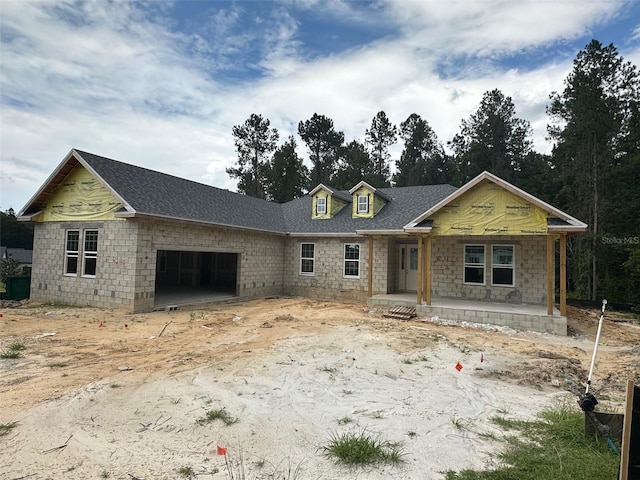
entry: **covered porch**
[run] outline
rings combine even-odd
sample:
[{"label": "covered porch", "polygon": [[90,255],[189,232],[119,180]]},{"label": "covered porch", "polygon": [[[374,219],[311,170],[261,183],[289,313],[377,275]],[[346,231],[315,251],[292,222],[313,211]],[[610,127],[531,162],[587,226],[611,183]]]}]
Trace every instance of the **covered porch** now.
[{"label": "covered porch", "polygon": [[416,307],[416,314],[420,317],[432,317],[437,316],[445,320],[460,322],[464,321],[485,324],[492,324],[506,326],[518,330],[525,330],[562,335],[567,335],[567,325],[566,316],[561,314],[560,310],[554,307],[551,315],[547,314],[546,305],[519,304],[438,298],[432,298],[430,304],[416,304],[416,295],[412,293],[394,293],[392,294],[380,294],[369,297],[367,301],[368,305],[390,307],[398,305]]}]

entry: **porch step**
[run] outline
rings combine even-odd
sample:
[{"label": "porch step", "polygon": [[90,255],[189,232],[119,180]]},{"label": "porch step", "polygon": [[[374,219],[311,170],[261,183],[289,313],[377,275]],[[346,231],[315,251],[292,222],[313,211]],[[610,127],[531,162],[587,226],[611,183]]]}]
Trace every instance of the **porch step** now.
[{"label": "porch step", "polygon": [[386,318],[391,318],[403,320],[408,320],[416,316],[416,311],[415,307],[412,307],[400,305],[394,305],[388,312],[381,315]]}]

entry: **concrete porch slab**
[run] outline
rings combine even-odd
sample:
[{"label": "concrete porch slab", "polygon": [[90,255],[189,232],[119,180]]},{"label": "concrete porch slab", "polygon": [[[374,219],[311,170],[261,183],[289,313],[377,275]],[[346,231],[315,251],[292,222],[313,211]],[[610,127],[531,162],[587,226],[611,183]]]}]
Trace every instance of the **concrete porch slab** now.
[{"label": "concrete porch slab", "polygon": [[417,305],[415,293],[397,293],[376,295],[366,300],[369,305],[392,306],[396,305],[415,306],[417,315],[422,316],[437,317],[447,320],[458,322],[464,321],[505,326],[518,330],[526,330],[567,336],[567,322],[566,317],[561,316],[559,310],[554,308],[553,315],[547,315],[546,305],[515,304],[436,298],[432,299],[431,305]]}]

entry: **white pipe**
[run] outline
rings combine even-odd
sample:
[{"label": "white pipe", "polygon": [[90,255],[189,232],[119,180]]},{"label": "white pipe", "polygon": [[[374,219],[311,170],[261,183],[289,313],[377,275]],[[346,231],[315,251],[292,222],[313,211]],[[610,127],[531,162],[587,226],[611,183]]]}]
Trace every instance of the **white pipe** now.
[{"label": "white pipe", "polygon": [[594,348],[589,372],[587,382],[586,390],[585,395],[589,393],[589,389],[591,384],[591,380],[595,363],[599,341],[601,333],[603,322],[605,307],[607,303],[607,299],[603,299],[602,304],[602,311],[600,316]]}]

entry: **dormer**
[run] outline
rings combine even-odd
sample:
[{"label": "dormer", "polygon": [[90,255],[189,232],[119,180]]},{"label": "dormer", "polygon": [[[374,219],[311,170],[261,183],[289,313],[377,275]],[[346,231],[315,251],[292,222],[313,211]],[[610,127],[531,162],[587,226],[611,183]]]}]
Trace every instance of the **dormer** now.
[{"label": "dormer", "polygon": [[331,218],[335,215],[351,201],[351,197],[337,190],[321,184],[320,184],[309,193],[312,197],[312,219],[327,219]]},{"label": "dormer", "polygon": [[348,192],[352,195],[352,218],[372,218],[379,212],[390,199],[388,196],[384,195],[381,191],[370,185],[366,181],[361,181]]}]

